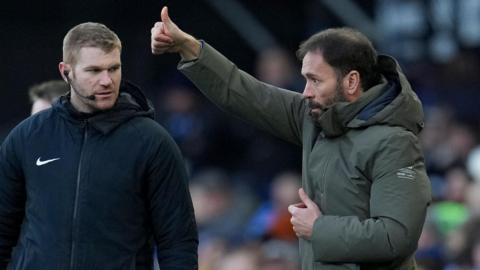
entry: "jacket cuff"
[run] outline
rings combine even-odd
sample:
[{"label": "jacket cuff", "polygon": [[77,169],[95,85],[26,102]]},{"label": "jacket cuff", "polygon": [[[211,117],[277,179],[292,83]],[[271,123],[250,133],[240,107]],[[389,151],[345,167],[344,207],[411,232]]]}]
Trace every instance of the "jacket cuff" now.
[{"label": "jacket cuff", "polygon": [[180,69],[183,67],[188,67],[192,65],[196,62],[202,57],[203,54],[204,42],[205,44],[204,40],[199,40],[201,46],[200,47],[200,52],[198,57],[194,59],[188,60],[180,60],[180,61],[177,68]]}]

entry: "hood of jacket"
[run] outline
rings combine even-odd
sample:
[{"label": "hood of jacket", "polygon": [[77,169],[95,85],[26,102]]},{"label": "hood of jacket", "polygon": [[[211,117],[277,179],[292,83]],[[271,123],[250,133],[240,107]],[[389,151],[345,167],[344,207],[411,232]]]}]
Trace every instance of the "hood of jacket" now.
[{"label": "hood of jacket", "polygon": [[373,125],[379,125],[400,126],[416,134],[420,132],[424,125],[422,104],[419,99],[412,89],[410,85],[397,62],[391,57],[384,55],[378,55],[378,70],[383,76],[382,82],[365,91],[356,102],[340,102],[329,108],[324,112],[316,124],[320,127],[326,137],[334,137],[342,135],[350,129],[367,127]]},{"label": "hood of jacket", "polygon": [[118,98],[115,104],[111,109],[90,113],[83,113],[76,110],[70,102],[70,94],[60,97],[52,106],[62,117],[75,124],[79,125],[83,125],[87,122],[94,128],[104,134],[107,134],[123,123],[134,117],[142,116],[154,119],[154,109],[150,101],[147,99],[138,86],[128,81],[121,81],[120,90]]}]

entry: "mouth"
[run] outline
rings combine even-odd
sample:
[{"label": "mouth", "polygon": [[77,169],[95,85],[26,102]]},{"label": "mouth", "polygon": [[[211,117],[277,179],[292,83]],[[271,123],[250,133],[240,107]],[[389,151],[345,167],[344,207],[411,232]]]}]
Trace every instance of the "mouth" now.
[{"label": "mouth", "polygon": [[98,92],[94,94],[96,97],[101,98],[111,98],[109,97],[113,96],[113,92],[111,91],[101,91],[103,92]]},{"label": "mouth", "polygon": [[310,102],[309,101],[308,106],[310,109],[310,111],[322,111],[326,108],[320,104],[315,102]]},{"label": "mouth", "polygon": [[309,103],[308,101],[309,113],[310,117],[317,118],[324,113],[327,108],[324,106],[318,103],[319,102],[310,101]]}]

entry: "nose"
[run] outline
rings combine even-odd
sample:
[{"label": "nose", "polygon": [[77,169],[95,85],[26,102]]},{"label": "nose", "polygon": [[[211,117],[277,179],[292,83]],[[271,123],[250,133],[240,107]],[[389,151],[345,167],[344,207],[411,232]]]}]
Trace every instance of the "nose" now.
[{"label": "nose", "polygon": [[313,93],[310,86],[308,82],[307,82],[304,89],[303,93],[302,93],[305,98],[313,98]]},{"label": "nose", "polygon": [[108,70],[104,70],[106,71],[102,71],[100,75],[100,82],[99,80],[100,85],[105,86],[106,86],[110,85],[113,81]]}]

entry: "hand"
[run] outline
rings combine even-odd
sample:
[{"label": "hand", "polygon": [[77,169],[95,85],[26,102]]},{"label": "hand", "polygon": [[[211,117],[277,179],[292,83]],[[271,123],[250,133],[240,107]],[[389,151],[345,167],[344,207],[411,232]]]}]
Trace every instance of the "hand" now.
[{"label": "hand", "polygon": [[153,54],[156,55],[162,54],[166,52],[178,52],[184,60],[189,60],[197,58],[200,52],[201,43],[192,36],[182,31],[170,18],[168,14],[168,9],[166,6],[162,8],[161,15],[161,21],[155,23],[151,30],[151,49]]},{"label": "hand", "polygon": [[292,216],[291,221],[292,225],[297,237],[302,238],[309,240],[312,235],[314,222],[318,217],[323,216],[319,208],[308,196],[304,191],[302,187],[299,190],[299,195],[302,201],[301,203],[294,204],[289,206],[288,210]]}]

